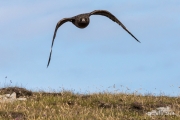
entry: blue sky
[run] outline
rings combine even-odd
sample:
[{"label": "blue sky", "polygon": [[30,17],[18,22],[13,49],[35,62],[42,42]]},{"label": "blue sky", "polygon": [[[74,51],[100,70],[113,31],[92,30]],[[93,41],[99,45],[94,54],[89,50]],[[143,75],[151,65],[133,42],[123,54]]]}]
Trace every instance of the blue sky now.
[{"label": "blue sky", "polygon": [[[153,0],[149,1],[139,0],[118,0],[110,1],[98,0],[100,1],[65,0],[61,2],[58,0],[51,1],[47,0],[39,1],[32,0],[28,2],[20,0],[14,1],[1,1],[0,8],[0,82],[0,86],[7,84],[22,86],[33,90],[40,89],[47,90],[57,90],[62,89],[85,93],[108,91],[128,92],[130,93],[138,91],[138,93],[164,94],[174,96],[180,95],[180,46],[180,0]],[[107,10],[116,16],[126,27],[134,35],[142,42],[140,44],[126,32],[118,24],[103,16],[91,16],[89,26],[84,29],[79,29],[69,22],[62,25],[58,30],[55,41],[50,66],[46,69],[54,30],[57,23],[62,18],[74,16],[78,14],[90,12],[97,9]]]}]

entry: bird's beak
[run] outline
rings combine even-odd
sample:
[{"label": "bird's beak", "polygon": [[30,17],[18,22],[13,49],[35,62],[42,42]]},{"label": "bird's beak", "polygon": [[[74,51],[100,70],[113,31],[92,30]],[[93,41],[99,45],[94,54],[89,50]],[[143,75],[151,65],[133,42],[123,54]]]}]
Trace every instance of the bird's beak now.
[{"label": "bird's beak", "polygon": [[82,22],[85,22],[85,18],[82,18]]}]

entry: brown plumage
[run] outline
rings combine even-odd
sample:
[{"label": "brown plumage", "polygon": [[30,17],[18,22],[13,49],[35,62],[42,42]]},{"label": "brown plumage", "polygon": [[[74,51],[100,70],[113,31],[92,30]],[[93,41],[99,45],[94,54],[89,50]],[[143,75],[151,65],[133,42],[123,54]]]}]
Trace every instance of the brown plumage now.
[{"label": "brown plumage", "polygon": [[123,29],[129,33],[133,38],[139,42],[140,42],[131,32],[127,30],[127,29],[114,15],[109,12],[105,10],[94,10],[93,12],[82,14],[80,14],[76,16],[69,18],[65,18],[59,21],[57,24],[55,29],[53,38],[51,48],[50,54],[47,66],[48,67],[50,63],[52,53],[52,49],[55,37],[56,37],[56,33],[59,27],[66,22],[71,22],[77,27],[82,29],[83,28],[87,27],[90,21],[90,18],[88,18],[92,15],[100,15],[105,16],[109,18],[113,21],[120,25]]}]

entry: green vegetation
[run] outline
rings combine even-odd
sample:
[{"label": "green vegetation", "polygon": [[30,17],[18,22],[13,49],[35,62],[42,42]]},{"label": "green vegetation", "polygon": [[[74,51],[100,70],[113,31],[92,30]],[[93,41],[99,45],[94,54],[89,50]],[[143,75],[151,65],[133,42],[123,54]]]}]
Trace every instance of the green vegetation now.
[{"label": "green vegetation", "polygon": [[148,95],[144,96],[136,94],[112,93],[105,92],[103,93],[96,93],[87,95],[77,94],[70,91],[66,91],[50,93],[39,91],[41,92],[32,92],[27,90],[23,88],[13,87],[5,88],[0,89],[0,94],[5,94],[9,93],[13,91],[17,92],[17,97],[24,96],[27,98],[27,101],[16,101],[12,103],[0,103],[0,120],[8,120],[12,119],[17,120],[64,120],[62,119],[69,120],[150,120],[154,119],[167,120],[176,120],[180,119],[179,117],[175,116],[157,116],[152,118],[144,114],[158,107],[164,107],[169,106],[173,109],[176,114],[179,114],[180,108],[180,97],[156,96]]}]

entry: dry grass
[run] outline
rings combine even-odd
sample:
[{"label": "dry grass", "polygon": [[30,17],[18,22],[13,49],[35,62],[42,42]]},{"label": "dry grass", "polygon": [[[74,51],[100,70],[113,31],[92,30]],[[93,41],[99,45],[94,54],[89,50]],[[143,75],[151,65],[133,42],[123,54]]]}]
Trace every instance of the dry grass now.
[{"label": "dry grass", "polygon": [[[152,118],[148,117],[145,113],[154,109],[158,107],[163,107],[170,106],[174,110],[176,114],[179,114],[180,108],[180,97],[156,96],[149,95],[145,96],[132,94],[114,93],[114,94],[106,92],[87,95],[74,94],[73,92],[69,91],[62,91],[64,92],[54,93],[36,92],[32,92],[32,94],[22,94],[27,97],[28,101],[17,101],[13,103],[0,103],[0,120],[12,120],[10,119],[18,120],[63,120],[63,119],[67,120],[71,119],[78,120],[150,120],[154,119],[167,120],[176,120],[180,119],[176,116],[159,116]],[[5,90],[0,89],[0,94],[9,92],[11,90],[3,89]],[[26,89],[21,89],[21,94]],[[25,91],[28,93],[30,92]]]}]

